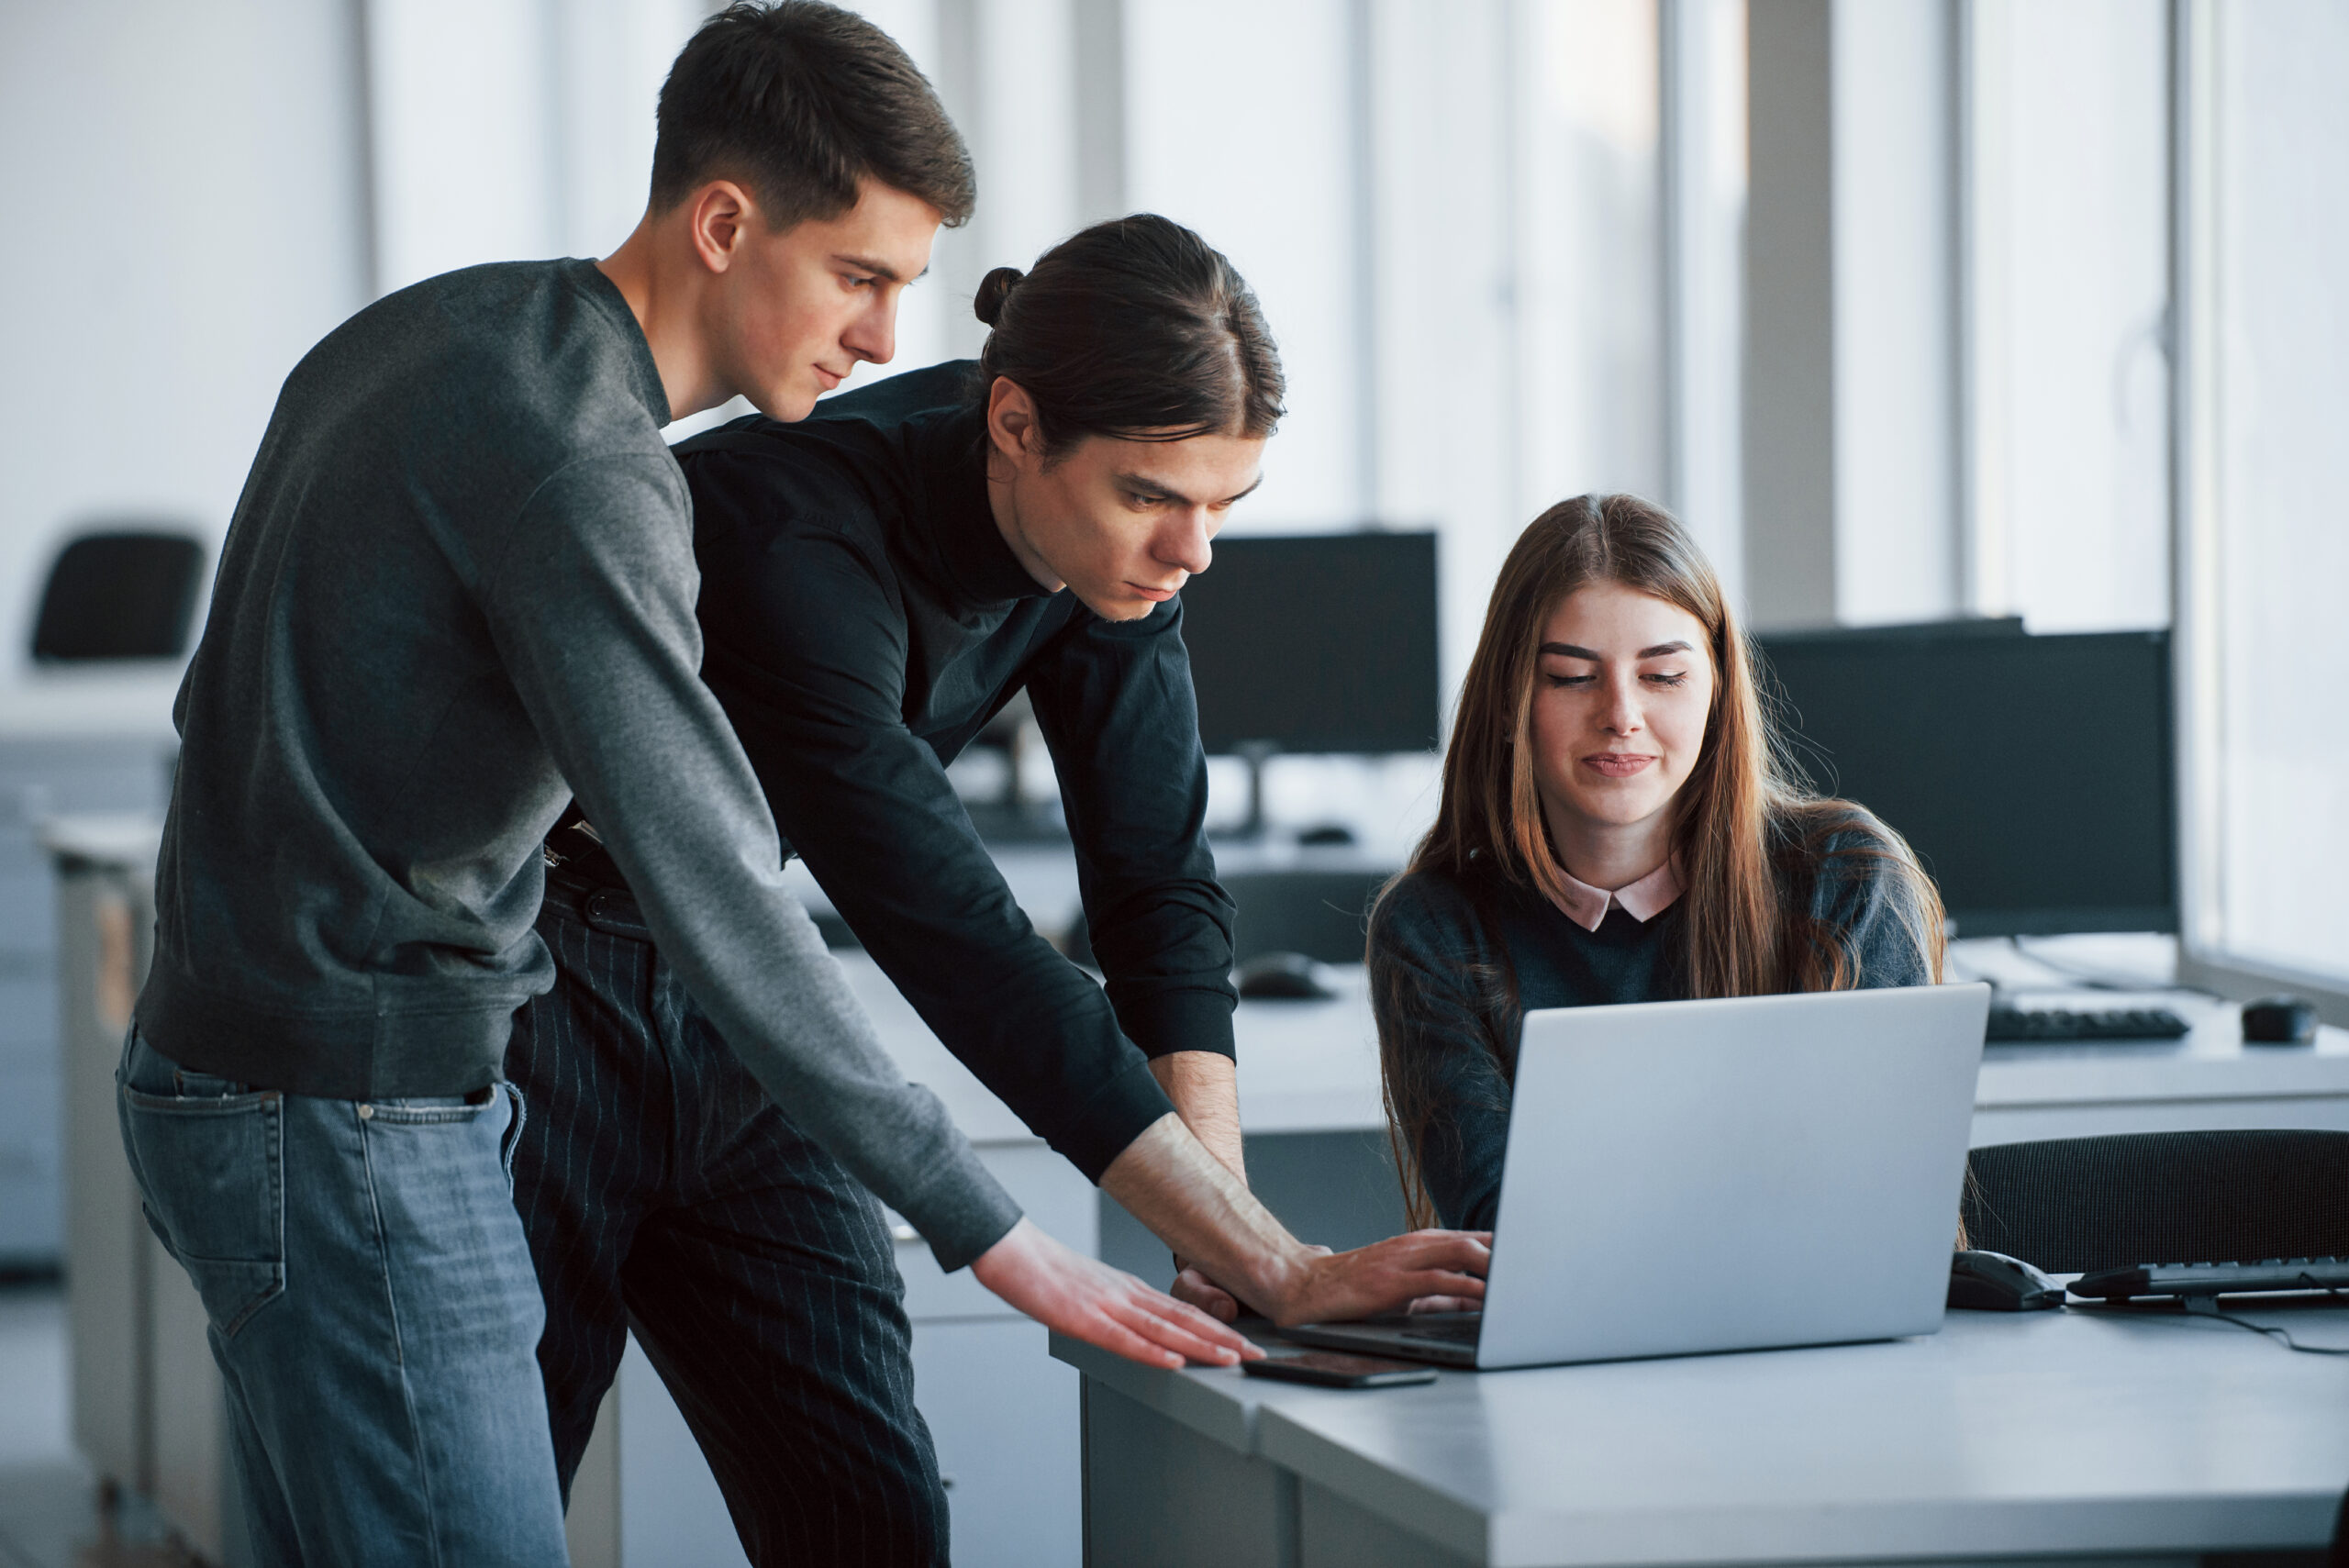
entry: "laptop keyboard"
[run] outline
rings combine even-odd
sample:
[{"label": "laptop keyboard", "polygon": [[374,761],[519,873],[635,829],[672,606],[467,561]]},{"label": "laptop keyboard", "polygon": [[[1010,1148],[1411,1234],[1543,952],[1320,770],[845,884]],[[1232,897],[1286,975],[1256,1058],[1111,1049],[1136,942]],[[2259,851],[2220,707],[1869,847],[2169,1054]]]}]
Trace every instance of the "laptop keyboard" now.
[{"label": "laptop keyboard", "polygon": [[1403,1338],[1437,1343],[1475,1345],[1477,1341],[1481,1329],[1481,1314],[1429,1315],[1423,1323],[1412,1323],[1404,1329]]}]

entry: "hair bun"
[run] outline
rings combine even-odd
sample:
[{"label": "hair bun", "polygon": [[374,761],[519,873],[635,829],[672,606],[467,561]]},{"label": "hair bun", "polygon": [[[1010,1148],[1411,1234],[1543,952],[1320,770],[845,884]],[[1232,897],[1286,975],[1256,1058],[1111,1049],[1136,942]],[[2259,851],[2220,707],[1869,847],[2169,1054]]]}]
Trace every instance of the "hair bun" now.
[{"label": "hair bun", "polygon": [[997,324],[1008,295],[1024,279],[1025,273],[1016,267],[999,266],[987,272],[977,287],[973,307],[977,317],[991,328]]}]

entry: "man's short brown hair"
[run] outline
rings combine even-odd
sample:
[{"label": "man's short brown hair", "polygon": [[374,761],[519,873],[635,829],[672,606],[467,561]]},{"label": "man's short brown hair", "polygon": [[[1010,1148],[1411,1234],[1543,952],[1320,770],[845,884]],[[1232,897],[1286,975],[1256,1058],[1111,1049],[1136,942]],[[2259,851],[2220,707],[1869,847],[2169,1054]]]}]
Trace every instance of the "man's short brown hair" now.
[{"label": "man's short brown hair", "polygon": [[937,207],[950,228],[966,221],[975,204],[975,182],[967,149],[930,84],[900,47],[873,22],[817,0],[741,1],[710,17],[682,50],[660,94],[651,193],[653,210],[668,210],[710,179],[734,179],[746,186],[774,229],[838,217],[855,206],[861,182],[869,177]]}]

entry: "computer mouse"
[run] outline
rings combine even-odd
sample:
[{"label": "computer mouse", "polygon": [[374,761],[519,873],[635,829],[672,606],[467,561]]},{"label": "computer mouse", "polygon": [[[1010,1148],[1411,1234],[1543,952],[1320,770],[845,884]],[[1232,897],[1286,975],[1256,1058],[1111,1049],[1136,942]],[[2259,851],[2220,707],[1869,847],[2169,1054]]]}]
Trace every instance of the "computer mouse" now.
[{"label": "computer mouse", "polygon": [[2247,1003],[2242,1007],[2242,1033],[2245,1042],[2269,1044],[2305,1044],[2313,1040],[2318,1022],[2314,1004],[2297,995],[2276,995]]},{"label": "computer mouse", "polygon": [[1249,1000],[1280,999],[1292,1000],[1329,998],[1336,995],[1322,966],[1303,954],[1288,951],[1269,951],[1252,958],[1235,970],[1234,980],[1240,997]]},{"label": "computer mouse", "polygon": [[2065,1291],[2033,1265],[2008,1255],[1978,1250],[1954,1252],[1946,1306],[1952,1308],[1997,1311],[2018,1311],[2051,1308],[2063,1304]]}]

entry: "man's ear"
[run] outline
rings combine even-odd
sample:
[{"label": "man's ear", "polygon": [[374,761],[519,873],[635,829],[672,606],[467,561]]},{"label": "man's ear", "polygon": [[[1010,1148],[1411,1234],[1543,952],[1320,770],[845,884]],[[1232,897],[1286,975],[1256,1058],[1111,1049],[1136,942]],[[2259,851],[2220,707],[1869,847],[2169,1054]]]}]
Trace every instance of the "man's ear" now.
[{"label": "man's ear", "polygon": [[1034,405],[1027,392],[1008,377],[996,376],[989,390],[987,425],[991,443],[1008,458],[1017,461],[1037,461],[1042,457],[1042,441]]},{"label": "man's ear", "polygon": [[689,235],[696,254],[712,273],[728,272],[751,225],[760,221],[752,200],[740,185],[729,180],[713,180],[687,197]]}]

